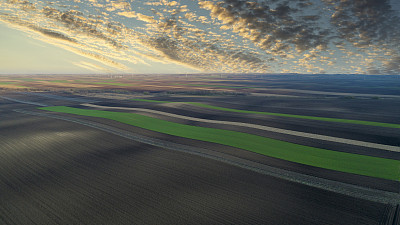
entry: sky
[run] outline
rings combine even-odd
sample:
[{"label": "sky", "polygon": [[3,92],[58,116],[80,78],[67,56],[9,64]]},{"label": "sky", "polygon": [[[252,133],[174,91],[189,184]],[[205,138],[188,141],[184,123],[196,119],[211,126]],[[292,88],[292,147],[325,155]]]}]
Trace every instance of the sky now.
[{"label": "sky", "polygon": [[0,0],[0,74],[105,74],[116,73],[120,74],[199,73],[317,73],[340,74],[400,74],[400,0],[255,0],[251,1],[235,0],[150,0],[146,1],[132,0],[68,0],[62,1],[8,0]]}]

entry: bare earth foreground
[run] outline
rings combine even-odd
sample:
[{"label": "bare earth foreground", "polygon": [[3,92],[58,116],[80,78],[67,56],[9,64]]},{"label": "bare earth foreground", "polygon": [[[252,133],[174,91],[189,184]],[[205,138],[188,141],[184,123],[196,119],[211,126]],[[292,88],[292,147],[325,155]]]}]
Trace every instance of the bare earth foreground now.
[{"label": "bare earth foreground", "polygon": [[[128,100],[86,97],[58,92],[31,93],[8,91],[0,93],[0,224],[308,224],[379,224],[392,225],[399,224],[399,181],[334,171],[277,159],[228,146],[173,136],[136,127],[110,120],[62,113],[47,112],[37,108],[45,106],[68,106],[77,108],[92,109],[93,105],[108,106],[104,110],[137,113],[181,124],[238,131],[312,147],[395,160],[400,160],[400,155],[396,150],[400,145],[400,129],[308,120],[275,116],[244,114],[199,107],[181,102],[201,102],[217,106],[236,109],[340,118],[400,124],[400,117],[390,108],[400,102],[399,98],[377,99],[363,99],[321,98],[314,96],[285,97],[229,96],[190,96],[178,95],[148,96],[147,99],[169,102],[143,102]],[[207,123],[208,120],[237,122],[358,141],[357,143],[372,142],[382,149],[365,146],[274,132],[218,123]],[[377,107],[370,110],[359,110],[367,106],[365,102],[374,102]],[[140,108],[145,110],[127,110],[123,108]],[[176,144],[184,150],[173,149]],[[280,90],[274,94],[285,94]],[[393,95],[397,93],[380,93]]]}]

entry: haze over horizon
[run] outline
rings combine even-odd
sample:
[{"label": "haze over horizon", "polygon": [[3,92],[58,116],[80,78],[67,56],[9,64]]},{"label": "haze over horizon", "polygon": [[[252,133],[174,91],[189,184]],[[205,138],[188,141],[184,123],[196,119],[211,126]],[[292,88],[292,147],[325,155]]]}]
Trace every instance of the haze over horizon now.
[{"label": "haze over horizon", "polygon": [[152,0],[148,1],[100,0],[35,1],[31,0],[0,0],[0,39],[1,47],[0,58],[1,74],[58,73],[64,74],[111,73],[195,73],[199,72],[216,73],[323,73],[400,74],[400,3],[395,0],[299,0],[289,1],[281,0],[255,1],[232,0],[186,1]]}]

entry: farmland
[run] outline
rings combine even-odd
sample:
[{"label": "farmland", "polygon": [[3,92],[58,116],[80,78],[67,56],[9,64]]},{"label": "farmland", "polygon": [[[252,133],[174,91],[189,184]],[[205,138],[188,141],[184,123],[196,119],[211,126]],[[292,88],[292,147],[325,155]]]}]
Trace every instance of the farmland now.
[{"label": "farmland", "polygon": [[[317,120],[333,122],[345,123],[356,124],[360,124],[374,126],[378,126],[396,128],[400,128],[400,124],[379,123],[377,122],[368,121],[350,120],[332,118],[320,117],[305,116],[288,114],[277,113],[273,113],[256,111],[241,110],[221,107],[204,104],[200,103],[192,102],[187,102],[187,104],[189,104],[201,107],[208,108],[225,111],[232,112],[248,113],[255,114],[260,114],[276,116],[287,117],[304,119]],[[164,103],[168,101],[146,100],[148,99],[146,99],[133,99],[131,100],[140,101],[155,102]]]},{"label": "farmland", "polygon": [[[144,116],[137,114],[79,109],[69,107],[57,106],[55,107],[46,107],[41,109],[56,112],[68,113],[86,116],[91,116],[109,119],[150,130],[176,136],[204,141],[226,145],[251,151],[265,155],[290,161],[313,166],[341,171],[393,180],[400,181],[399,172],[400,161],[352,154],[326,150],[298,145],[239,132],[229,131],[210,128],[206,128],[184,125]],[[365,165],[371,165],[366,168]]]},{"label": "farmland", "polygon": [[[273,76],[224,76],[180,76],[106,77],[61,75],[57,77],[36,76],[0,77],[3,82],[24,86],[29,89],[4,88],[0,94],[0,224],[271,224],[396,224],[399,217],[398,206],[400,202],[399,189],[400,141],[398,108],[400,98],[394,80],[372,77],[354,82],[359,88],[344,85],[338,89],[338,83],[348,84],[346,78],[334,80],[332,85],[321,86],[323,78],[313,79],[315,83]],[[373,86],[373,82],[388,86],[387,90]]]}]

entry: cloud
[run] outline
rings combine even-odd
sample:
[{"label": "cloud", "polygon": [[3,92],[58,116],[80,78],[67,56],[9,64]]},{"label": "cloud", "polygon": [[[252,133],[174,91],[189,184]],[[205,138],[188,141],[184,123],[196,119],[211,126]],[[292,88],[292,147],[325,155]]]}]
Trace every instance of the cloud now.
[{"label": "cloud", "polygon": [[135,18],[142,21],[149,23],[155,23],[156,21],[153,16],[149,16],[141,14],[142,13],[137,13],[133,11],[126,11],[122,12],[119,12],[116,14],[130,18]]},{"label": "cloud", "polygon": [[9,14],[1,13],[0,14],[0,18],[3,22],[27,28],[37,32],[50,38],[53,38],[69,42],[76,43],[78,42],[72,38],[71,38],[64,34],[48,29],[40,27],[30,23],[28,23],[18,19],[18,18]]},{"label": "cloud", "polygon": [[113,35],[110,34],[119,32],[121,28],[119,24],[112,23],[110,22],[106,23],[107,28],[107,33],[97,30],[87,18],[83,17],[83,13],[79,11],[73,10],[62,11],[52,7],[46,6],[40,12],[46,17],[60,23],[64,26],[70,30],[72,30],[76,33],[104,40],[113,47],[119,49],[124,48],[124,46],[113,38]]},{"label": "cloud", "polygon": [[296,15],[301,10],[290,5],[288,1],[281,1],[273,6],[265,2],[249,2],[241,0],[226,0],[217,2],[205,1],[200,0],[199,5],[203,8],[209,10],[211,16],[220,20],[225,25],[220,28],[225,30],[229,28],[243,37],[250,40],[268,53],[275,55],[279,55],[286,54],[290,51],[303,51],[319,47],[326,48],[330,38],[330,33],[329,29],[316,26],[316,22],[320,17],[316,15],[308,16],[303,16],[297,17]]},{"label": "cloud", "polygon": [[400,73],[400,70],[396,63],[400,54],[399,45],[400,47],[400,22],[398,14],[393,11],[389,0],[371,0],[367,1],[363,0],[323,0],[334,9],[334,13],[330,19],[331,23],[336,27],[340,38],[347,41],[357,48],[366,52],[378,50],[381,55],[388,55],[393,57],[389,58],[376,59],[382,61],[382,65],[377,68],[371,68],[367,69],[376,73],[379,71],[386,73]]},{"label": "cloud", "polygon": [[73,64],[79,67],[95,72],[111,72],[111,70],[105,68],[95,64],[84,61],[79,61],[81,62],[73,62]]},{"label": "cloud", "polygon": [[[253,1],[237,0],[202,0],[184,5],[182,1],[160,0],[138,1],[110,0],[67,1],[7,0],[0,4],[0,20],[21,30],[36,38],[101,63],[118,71],[137,66],[150,69],[159,62],[167,66],[173,64],[192,69],[210,72],[279,72],[285,70],[293,72],[321,71],[336,72],[351,70],[358,71],[379,71],[383,73],[400,73],[398,66],[400,31],[398,15],[392,10],[389,0],[260,0]],[[89,67],[89,65],[81,63],[79,65]],[[371,59],[371,63],[364,60]]]},{"label": "cloud", "polygon": [[384,61],[384,73],[387,74],[391,74],[400,75],[400,56],[398,55],[396,56]]},{"label": "cloud", "polygon": [[399,17],[391,10],[391,6],[389,0],[371,0],[367,1],[363,0],[323,0],[329,4],[334,4],[335,13],[331,16],[331,23],[337,27],[341,38],[342,38],[358,46],[367,46],[371,44],[383,43],[393,38],[399,34],[399,31],[393,28],[398,27]]},{"label": "cloud", "polygon": [[[158,51],[161,57],[173,62],[193,68],[199,68],[205,71],[235,72],[247,72],[250,70],[267,72],[267,66],[259,56],[253,53],[231,47],[222,47],[229,41],[220,39],[217,34],[188,26],[182,21],[176,17],[172,16],[164,21],[158,23],[152,32],[150,38],[146,41],[146,45]],[[194,33],[194,35],[186,35],[190,33]]]},{"label": "cloud", "polygon": [[11,27],[22,31],[32,35],[32,37],[36,39],[62,48],[66,50],[85,57],[95,60],[118,70],[126,70],[127,67],[108,58],[98,54],[83,50],[86,48],[80,45],[77,41],[63,34],[51,30],[38,27],[30,22],[22,21],[15,17],[10,15],[4,14],[0,14],[0,21],[5,23]]}]

